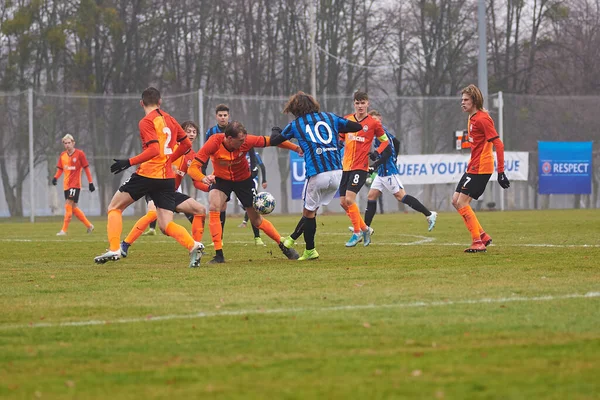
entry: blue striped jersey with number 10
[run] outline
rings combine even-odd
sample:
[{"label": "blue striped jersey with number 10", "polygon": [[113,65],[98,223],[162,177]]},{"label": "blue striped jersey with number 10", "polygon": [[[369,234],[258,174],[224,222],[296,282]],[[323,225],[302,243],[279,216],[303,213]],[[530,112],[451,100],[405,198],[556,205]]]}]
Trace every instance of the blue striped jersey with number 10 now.
[{"label": "blue striped jersey with number 10", "polygon": [[286,139],[296,138],[300,147],[304,153],[305,166],[307,178],[326,171],[341,170],[342,166],[340,152],[338,148],[338,141],[339,129],[347,125],[349,121],[332,113],[319,112],[309,114],[299,117],[290,123],[283,129],[282,134]]},{"label": "blue striped jersey with number 10", "polygon": [[[388,139],[388,143],[392,150],[392,155],[385,162],[377,168],[377,174],[380,176],[388,176],[400,174],[399,173],[396,163],[397,163],[397,154],[399,149],[394,148],[394,136],[389,132],[388,128],[382,125],[385,133]],[[376,137],[373,144],[376,149],[379,146],[380,142]]]}]

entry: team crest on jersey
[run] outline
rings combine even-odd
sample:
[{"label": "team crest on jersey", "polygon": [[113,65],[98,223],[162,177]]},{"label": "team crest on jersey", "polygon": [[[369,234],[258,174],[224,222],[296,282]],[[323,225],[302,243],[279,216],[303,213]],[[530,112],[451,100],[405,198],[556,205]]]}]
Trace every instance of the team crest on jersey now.
[{"label": "team crest on jersey", "polygon": [[368,125],[364,125],[362,130],[365,132],[369,132],[367,131],[369,130]]},{"label": "team crest on jersey", "polygon": [[72,162],[76,162],[77,160],[77,158],[75,157],[73,157]]},{"label": "team crest on jersey", "polygon": [[188,168],[191,166],[192,160],[188,160],[187,163]]}]

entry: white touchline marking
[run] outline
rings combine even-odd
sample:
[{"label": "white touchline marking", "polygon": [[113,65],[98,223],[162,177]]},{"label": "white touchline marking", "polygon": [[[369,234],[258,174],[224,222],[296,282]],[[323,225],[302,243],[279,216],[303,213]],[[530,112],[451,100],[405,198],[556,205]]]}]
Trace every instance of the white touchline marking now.
[{"label": "white touchline marking", "polygon": [[286,308],[238,310],[214,312],[201,312],[189,314],[177,314],[158,316],[135,317],[110,320],[93,320],[81,321],[33,323],[28,324],[0,325],[0,330],[36,328],[73,327],[133,323],[202,318],[264,314],[287,314],[311,312],[351,311],[360,310],[394,308],[400,308],[435,307],[455,305],[484,304],[491,304],[513,302],[522,302],[545,301],[572,299],[587,299],[600,297],[600,292],[590,292],[583,294],[572,294],[553,296],[522,297],[492,298],[422,302],[399,303],[393,304],[375,304],[339,306],[316,308]]}]

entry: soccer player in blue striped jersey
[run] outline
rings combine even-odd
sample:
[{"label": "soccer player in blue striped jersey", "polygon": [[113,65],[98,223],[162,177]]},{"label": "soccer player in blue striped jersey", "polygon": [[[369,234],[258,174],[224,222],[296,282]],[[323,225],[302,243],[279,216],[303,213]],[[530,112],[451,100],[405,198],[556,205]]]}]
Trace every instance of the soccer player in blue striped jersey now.
[{"label": "soccer player in blue striped jersey", "polygon": [[[431,231],[435,226],[438,213],[429,211],[420,201],[412,196],[407,194],[400,180],[399,172],[396,164],[399,147],[399,142],[389,131],[384,125],[383,127],[389,144],[392,148],[392,153],[386,157],[381,155],[376,152],[371,153],[371,159],[376,162],[371,166],[376,169],[377,175],[373,181],[370,189],[368,193],[368,201],[364,219],[366,225],[371,227],[371,223],[376,213],[377,204],[377,200],[381,195],[384,188],[394,195],[399,201],[424,214],[428,222],[428,230]],[[381,114],[375,110],[372,110],[368,113],[374,118],[381,122]],[[379,140],[375,138],[374,145],[376,149],[379,144]]]},{"label": "soccer player in blue striped jersey", "polygon": [[315,259],[320,256],[315,248],[316,220],[316,212],[320,206],[329,204],[334,197],[339,187],[342,175],[342,165],[338,142],[339,133],[357,132],[363,128],[359,123],[347,120],[332,113],[320,112],[320,104],[311,96],[301,91],[291,96],[282,113],[292,114],[296,119],[287,125],[282,131],[278,128],[274,128],[271,137],[271,144],[276,145],[286,140],[297,139],[304,155],[306,174],[304,190],[304,204],[303,215],[293,234],[282,241],[286,247],[290,248],[302,232],[306,243],[306,248],[299,261]]}]

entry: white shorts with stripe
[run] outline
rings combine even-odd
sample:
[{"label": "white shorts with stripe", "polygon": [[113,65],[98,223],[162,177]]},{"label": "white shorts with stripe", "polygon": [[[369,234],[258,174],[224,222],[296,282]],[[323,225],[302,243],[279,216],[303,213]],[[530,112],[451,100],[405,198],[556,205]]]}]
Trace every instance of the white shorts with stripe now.
[{"label": "white shorts with stripe", "polygon": [[310,177],[305,182],[303,192],[304,208],[310,211],[316,211],[321,206],[329,204],[334,197],[339,188],[340,183],[342,176],[342,170],[335,170],[333,171],[326,171]]},{"label": "white shorts with stripe", "polygon": [[381,176],[377,175],[373,181],[370,189],[374,189],[382,192],[385,187],[390,193],[395,194],[401,190],[403,186],[400,180],[400,176],[396,174],[396,175],[385,176]]}]

